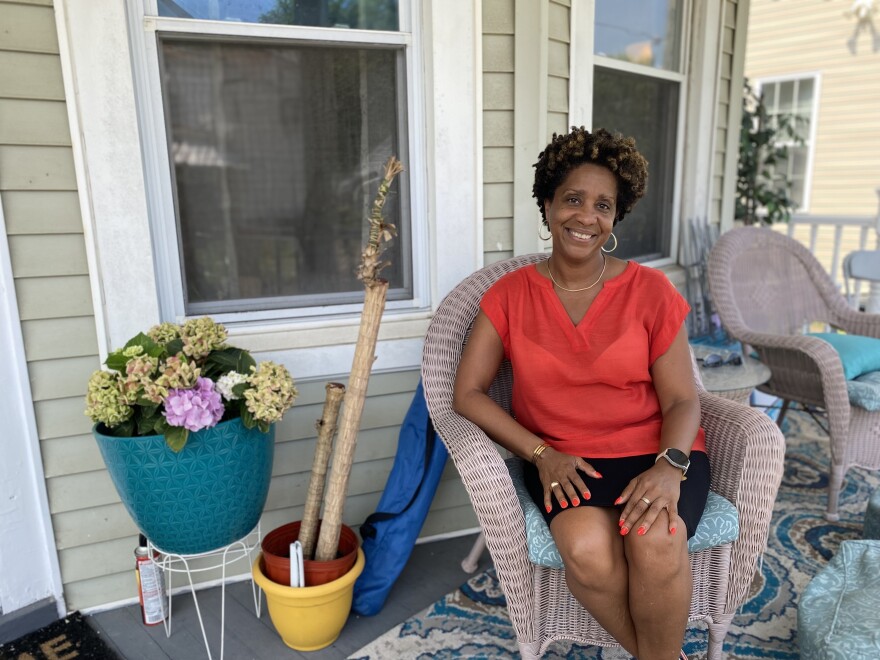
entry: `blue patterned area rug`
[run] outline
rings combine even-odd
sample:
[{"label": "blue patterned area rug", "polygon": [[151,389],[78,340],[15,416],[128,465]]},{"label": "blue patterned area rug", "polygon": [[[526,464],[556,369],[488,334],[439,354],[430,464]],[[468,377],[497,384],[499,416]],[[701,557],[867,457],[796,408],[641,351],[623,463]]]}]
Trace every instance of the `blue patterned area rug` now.
[{"label": "blue patterned area rug", "polygon": [[[840,522],[830,523],[823,518],[827,484],[828,438],[806,414],[791,412],[785,422],[787,442],[785,472],[774,509],[768,545],[760,570],[752,584],[750,596],[731,626],[723,647],[728,658],[742,660],[771,658],[797,660],[799,656],[796,632],[798,599],[811,578],[829,562],[843,540],[862,538],[862,523],[869,495],[880,486],[879,474],[856,468],[848,472],[840,500]],[[391,630],[349,657],[357,660],[481,658],[495,659],[520,657],[494,569],[490,569],[468,580],[462,587]],[[548,660],[579,659],[627,659],[631,657],[619,648],[610,649],[555,643],[544,657]],[[687,631],[685,650],[692,660],[705,658],[708,638],[706,626],[694,621]]]}]

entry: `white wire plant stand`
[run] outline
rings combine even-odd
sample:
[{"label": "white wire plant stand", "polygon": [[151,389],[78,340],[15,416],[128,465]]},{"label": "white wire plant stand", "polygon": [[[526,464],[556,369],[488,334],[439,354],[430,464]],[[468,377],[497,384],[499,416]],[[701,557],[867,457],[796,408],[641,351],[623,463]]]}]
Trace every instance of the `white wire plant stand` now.
[{"label": "white wire plant stand", "polygon": [[207,653],[208,660],[213,659],[198,600],[196,586],[193,579],[193,575],[221,569],[221,606],[220,629],[220,649],[219,660],[223,660],[225,639],[225,608],[227,567],[241,560],[245,560],[250,577],[255,613],[258,620],[261,615],[262,592],[255,583],[250,569],[260,548],[261,528],[259,524],[245,536],[221,548],[198,554],[180,554],[166,551],[147,540],[149,555],[154,557],[157,564],[164,574],[167,598],[167,615],[164,622],[166,636],[170,638],[172,626],[172,612],[173,578],[175,574],[185,574],[194,601],[196,613]]}]

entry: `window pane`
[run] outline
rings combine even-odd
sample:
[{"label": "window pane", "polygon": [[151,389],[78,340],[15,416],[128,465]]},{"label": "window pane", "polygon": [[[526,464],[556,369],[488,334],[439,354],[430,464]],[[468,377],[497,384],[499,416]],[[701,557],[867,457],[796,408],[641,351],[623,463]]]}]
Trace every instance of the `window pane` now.
[{"label": "window pane", "polygon": [[[259,45],[163,39],[162,65],[166,115],[174,177],[187,313],[279,308],[353,302],[363,298],[363,287],[355,276],[369,227],[365,219],[385,161],[393,153],[406,162],[398,119],[403,51],[394,49]],[[383,272],[396,298],[411,297],[409,254],[408,226],[402,219],[400,190],[406,190],[404,176],[386,204],[386,218],[401,231],[386,253],[392,265]]]},{"label": "window pane", "polygon": [[308,26],[385,30],[398,31],[398,0],[158,0],[158,12],[159,16],[242,22],[254,22]]},{"label": "window pane", "polygon": [[799,114],[808,116],[812,111],[814,82],[812,78],[798,80],[798,97],[797,110]]},{"label": "window pane", "polygon": [[646,194],[615,232],[620,244],[615,257],[649,259],[669,255],[673,204],[679,88],[678,83],[596,67],[593,102],[593,125],[634,137],[639,150],[649,162],[649,179]]},{"label": "window pane", "polygon": [[789,114],[793,111],[794,97],[794,81],[785,81],[787,82],[778,83],[778,90],[779,100],[777,110],[778,113],[783,114]]},{"label": "window pane", "polygon": [[680,69],[682,11],[683,3],[679,0],[596,0],[595,13],[595,54],[635,63],[675,71]]}]

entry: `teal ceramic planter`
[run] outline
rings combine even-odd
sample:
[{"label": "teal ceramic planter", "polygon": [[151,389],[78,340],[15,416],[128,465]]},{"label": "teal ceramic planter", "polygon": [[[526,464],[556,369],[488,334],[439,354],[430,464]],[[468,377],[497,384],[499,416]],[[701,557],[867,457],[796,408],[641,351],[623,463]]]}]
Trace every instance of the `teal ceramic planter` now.
[{"label": "teal ceramic planter", "polygon": [[175,453],[166,446],[164,435],[124,438],[103,435],[98,424],[93,432],[113,482],[123,503],[141,531],[159,548],[175,554],[196,554],[220,548],[244,536],[256,526],[266,501],[271,475],[274,452],[274,426],[266,433],[244,427],[240,419],[233,419],[191,434],[182,452]]}]

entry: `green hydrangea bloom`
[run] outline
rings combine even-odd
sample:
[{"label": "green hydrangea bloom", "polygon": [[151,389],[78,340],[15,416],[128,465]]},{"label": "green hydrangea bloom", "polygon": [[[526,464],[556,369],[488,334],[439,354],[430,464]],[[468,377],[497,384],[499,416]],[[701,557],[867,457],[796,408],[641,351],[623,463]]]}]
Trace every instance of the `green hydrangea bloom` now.
[{"label": "green hydrangea bloom", "polygon": [[205,357],[215,350],[223,348],[228,335],[224,326],[216,323],[209,317],[187,320],[180,328],[180,335],[183,340],[183,352],[194,359],[199,360]]},{"label": "green hydrangea bloom", "polygon": [[201,369],[196,366],[184,358],[176,356],[172,356],[167,358],[163,364],[159,367],[161,373],[154,382],[158,390],[164,390],[163,398],[168,395],[167,389],[186,389],[194,387],[201,374]]},{"label": "green hydrangea bloom", "polygon": [[[122,390],[127,401],[132,404],[136,402],[141,394],[156,404],[163,402],[160,394],[158,397],[155,389],[150,387],[153,383],[153,378],[158,370],[159,359],[144,355],[130,360],[126,365],[126,374],[122,384]],[[148,388],[151,395],[147,395]]]},{"label": "green hydrangea bloom", "polygon": [[247,408],[256,420],[268,423],[273,423],[280,420],[283,415],[293,404],[298,394],[292,377],[285,366],[266,361],[261,363],[256,367],[251,367],[251,373],[248,377],[249,388],[244,393]]},{"label": "green hydrangea bloom", "polygon": [[100,370],[93,373],[88,382],[85,413],[95,422],[100,422],[111,428],[123,422],[131,417],[133,413],[132,407],[128,405],[122,386],[121,376],[117,373]]},{"label": "green hydrangea bloom", "polygon": [[146,334],[154,341],[160,344],[165,344],[176,339],[180,336],[180,326],[169,322],[165,322],[158,325],[153,326]]}]

